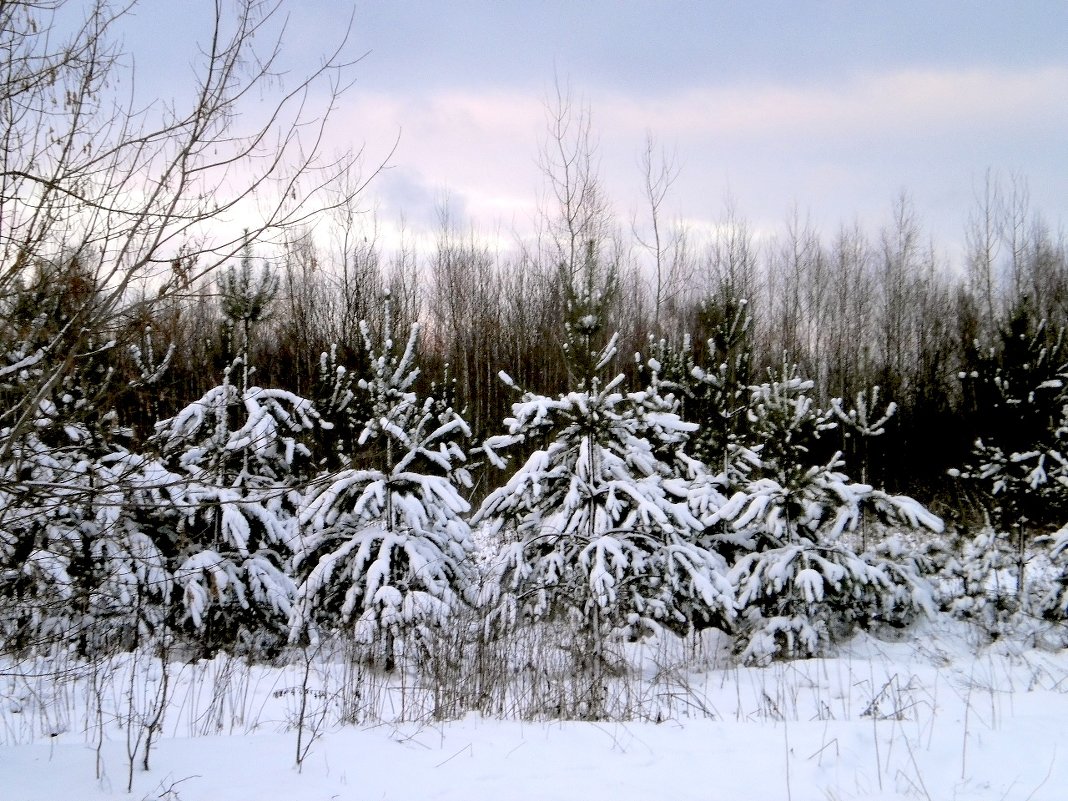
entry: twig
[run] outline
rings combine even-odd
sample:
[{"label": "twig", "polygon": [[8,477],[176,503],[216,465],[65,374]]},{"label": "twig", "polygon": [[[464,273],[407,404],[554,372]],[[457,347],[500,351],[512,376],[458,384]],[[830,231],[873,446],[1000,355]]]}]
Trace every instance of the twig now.
[{"label": "twig", "polygon": [[1045,777],[1023,801],[1031,801],[1035,796],[1045,785],[1051,777],[1056,758],[1056,753],[1057,751],[1056,744],[1054,744],[1054,750]]},{"label": "twig", "polygon": [[925,797],[930,801],[932,801],[930,794],[927,790],[913,752],[908,736],[904,734],[903,738],[918,781]]},{"label": "twig", "polygon": [[790,750],[788,734],[788,724],[784,719],[784,725],[785,761],[785,772],[787,795],[787,801],[792,801],[791,779],[790,770]]},{"label": "twig", "polygon": [[434,766],[436,768],[443,766],[458,756],[465,751],[469,751],[473,755],[473,744],[471,743],[465,746],[446,759]]},{"label": "twig", "polygon": [[807,759],[810,760],[819,755],[828,748],[835,745],[835,750],[836,756],[840,756],[840,750],[838,746],[838,738],[834,738],[816,751],[811,754]]}]

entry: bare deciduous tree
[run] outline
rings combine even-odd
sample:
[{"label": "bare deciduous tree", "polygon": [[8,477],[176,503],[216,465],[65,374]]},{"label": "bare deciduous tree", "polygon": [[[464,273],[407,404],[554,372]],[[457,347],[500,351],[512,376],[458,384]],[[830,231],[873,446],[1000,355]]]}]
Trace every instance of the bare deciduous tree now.
[{"label": "bare deciduous tree", "polygon": [[996,178],[987,170],[981,189],[976,192],[976,204],[969,218],[966,234],[967,251],[966,260],[970,290],[982,313],[984,335],[990,336],[996,331],[1001,305],[997,258],[1001,241],[999,234],[999,221],[1001,214],[1000,189]]},{"label": "bare deciduous tree", "polygon": [[648,215],[646,234],[641,231],[636,219],[632,227],[635,241],[651,255],[653,271],[652,278],[653,330],[659,337],[663,332],[662,313],[678,303],[682,283],[692,275],[692,265],[687,257],[685,233],[679,225],[665,226],[663,207],[668,193],[680,173],[674,158],[669,156],[663,148],[658,149],[652,134],[648,133],[640,158],[643,197]]},{"label": "bare deciduous tree", "polygon": [[217,0],[208,33],[187,79],[191,90],[185,101],[158,102],[142,108],[122,91],[136,78],[118,43],[132,5],[48,0],[0,3],[0,296],[7,295],[40,265],[61,253],[91,277],[94,291],[57,328],[27,351],[15,341],[0,342],[4,351],[20,354],[0,365],[0,379],[34,366],[35,376],[5,403],[0,456],[30,423],[37,409],[86,351],[90,341],[114,328],[134,286],[151,285],[145,303],[181,290],[239,252],[245,241],[283,240],[287,231],[338,200],[321,192],[352,165],[358,153],[325,158],[320,151],[335,102],[349,84],[355,59],[348,56],[347,34],[306,74],[295,78],[281,67],[285,30],[281,3],[241,0],[231,5]]},{"label": "bare deciduous tree", "polygon": [[552,195],[550,207],[545,210],[548,231],[555,250],[555,261],[563,266],[566,275],[573,279],[588,262],[588,247],[591,242],[599,249],[611,234],[610,213],[598,176],[591,114],[587,105],[576,105],[568,88],[554,84],[555,94],[547,104],[547,127],[539,161]]}]

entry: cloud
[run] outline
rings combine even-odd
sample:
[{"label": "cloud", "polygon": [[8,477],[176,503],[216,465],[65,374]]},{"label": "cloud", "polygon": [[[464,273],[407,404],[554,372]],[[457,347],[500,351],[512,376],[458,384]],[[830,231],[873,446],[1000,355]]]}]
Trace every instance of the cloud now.
[{"label": "cloud", "polygon": [[1068,95],[1068,68],[1050,67],[1026,71],[962,70],[901,70],[853,77],[839,83],[802,86],[783,84],[697,88],[661,97],[643,98],[617,94],[598,106],[595,112],[613,126],[641,129],[651,125],[661,132],[688,137],[712,135],[778,137],[820,134],[837,136],[930,134],[963,128],[1017,127],[1026,122],[1044,122],[1052,115],[1063,120],[1068,112],[1064,102]]},{"label": "cloud", "polygon": [[445,188],[430,181],[417,170],[399,165],[384,172],[373,183],[374,194],[379,203],[381,213],[391,218],[405,217],[406,221],[419,228],[434,228],[439,223],[441,210],[447,203],[451,213],[462,217],[467,215],[466,203],[462,197],[445,192]]},{"label": "cloud", "polygon": [[[1042,67],[1030,69],[902,69],[851,75],[832,82],[709,85],[650,96],[614,91],[589,97],[605,189],[627,224],[630,210],[641,206],[638,158],[647,130],[676,152],[682,172],[673,192],[677,214],[715,217],[728,188],[736,194],[740,211],[759,225],[782,219],[792,203],[816,204],[817,216],[835,223],[881,214],[902,187],[915,194],[922,212],[925,197],[943,205],[932,213],[937,226],[957,226],[966,214],[970,181],[988,167],[1027,174],[1037,181],[1063,187],[1065,170],[1050,172],[1050,144],[1068,124],[1068,67]],[[371,142],[390,142],[401,130],[401,142],[393,161],[404,169],[383,180],[380,190],[387,206],[403,210],[409,220],[437,220],[435,209],[448,196],[452,208],[479,224],[530,228],[545,182],[537,161],[546,128],[545,96],[531,91],[449,89],[423,92],[356,93],[346,98],[345,127]],[[1063,215],[1063,201],[1055,200],[1053,216]]]},{"label": "cloud", "polygon": [[379,194],[385,205],[402,210],[413,223],[437,218],[435,210],[447,197],[453,217],[486,221],[526,217],[533,213],[538,176],[536,161],[537,144],[544,117],[541,100],[517,93],[445,91],[429,94],[354,93],[341,113],[340,127],[365,138],[370,152],[379,151],[399,132],[401,139],[393,159],[395,166],[371,190]]}]

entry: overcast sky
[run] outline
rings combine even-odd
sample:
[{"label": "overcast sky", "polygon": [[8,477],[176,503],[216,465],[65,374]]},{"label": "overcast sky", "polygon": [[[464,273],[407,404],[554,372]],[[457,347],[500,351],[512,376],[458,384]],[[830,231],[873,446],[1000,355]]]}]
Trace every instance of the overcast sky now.
[{"label": "overcast sky", "polygon": [[[985,172],[1026,177],[1033,205],[1054,228],[1068,222],[1068,2],[1014,2],[608,2],[600,0],[426,2],[307,0],[295,4],[286,47],[318,54],[354,12],[353,47],[367,56],[356,69],[357,83],[345,97],[334,131],[335,140],[367,145],[369,159],[385,152],[400,133],[391,168],[369,192],[386,223],[403,213],[411,226],[432,225],[444,196],[455,214],[481,229],[528,229],[546,185],[537,165],[539,145],[545,138],[546,102],[557,78],[591,109],[602,179],[620,221],[626,226],[640,202],[639,156],[648,132],[676,156],[680,172],[669,199],[671,212],[699,224],[720,218],[728,195],[757,231],[780,228],[795,204],[827,234],[856,219],[873,231],[888,220],[891,203],[904,189],[936,242],[949,250],[962,240],[965,222]],[[154,1],[139,8],[142,22],[157,24]]]}]

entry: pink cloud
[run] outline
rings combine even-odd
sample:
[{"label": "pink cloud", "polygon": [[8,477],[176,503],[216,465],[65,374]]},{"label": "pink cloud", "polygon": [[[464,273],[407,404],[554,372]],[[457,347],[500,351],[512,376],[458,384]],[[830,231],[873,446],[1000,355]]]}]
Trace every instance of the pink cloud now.
[{"label": "pink cloud", "polygon": [[[741,212],[761,224],[780,219],[791,203],[829,205],[821,210],[840,222],[873,207],[883,209],[902,186],[915,191],[922,204],[932,160],[940,174],[930,179],[943,195],[949,182],[966,195],[970,178],[987,168],[1016,169],[1026,150],[1020,135],[1033,130],[1063,130],[1068,123],[1068,69],[1052,67],[1028,70],[905,70],[849,76],[836,84],[709,86],[648,98],[616,93],[589,97],[605,188],[628,225],[630,210],[641,208],[638,156],[648,130],[677,152],[682,172],[673,192],[673,206],[681,216],[715,218],[728,185],[737,194]],[[451,90],[424,94],[356,92],[346,99],[343,128],[368,142],[370,152],[379,151],[401,131],[403,135],[394,160],[426,185],[428,197],[457,196],[459,206],[478,225],[530,228],[545,181],[537,162],[546,122],[544,95],[535,92]],[[966,207],[944,212],[964,216]]]}]

